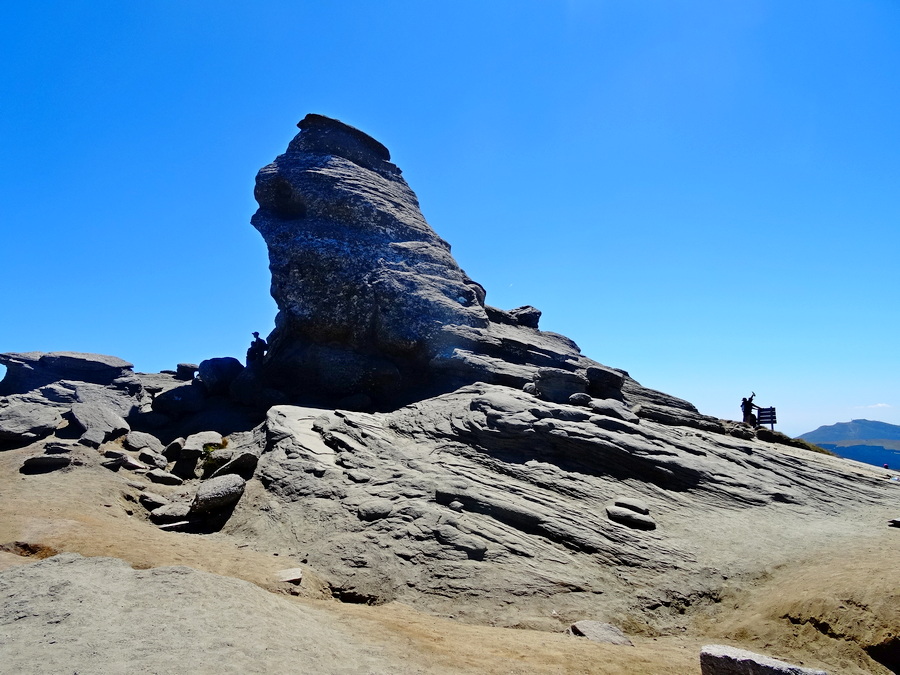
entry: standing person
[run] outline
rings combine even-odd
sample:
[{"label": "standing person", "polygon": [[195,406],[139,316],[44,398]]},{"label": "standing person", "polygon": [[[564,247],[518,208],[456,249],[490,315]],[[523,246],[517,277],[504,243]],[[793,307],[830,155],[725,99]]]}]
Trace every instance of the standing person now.
[{"label": "standing person", "polygon": [[755,397],[755,392],[752,392],[750,398],[742,398],[742,402],[740,405],[743,415],[743,422],[752,426],[755,428],[758,427],[757,418],[753,411],[761,407],[752,402]]},{"label": "standing person", "polygon": [[247,365],[250,366],[251,364],[260,362],[263,358],[268,348],[267,342],[259,336],[259,332],[253,332],[254,339],[247,351]]}]

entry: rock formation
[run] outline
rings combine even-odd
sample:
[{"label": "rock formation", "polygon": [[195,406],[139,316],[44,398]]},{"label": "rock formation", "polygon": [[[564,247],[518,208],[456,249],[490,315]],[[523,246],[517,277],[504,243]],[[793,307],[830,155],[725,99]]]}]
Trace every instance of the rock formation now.
[{"label": "rock formation", "polygon": [[[688,402],[642,386],[625,372],[586,358],[571,339],[539,329],[540,310],[527,306],[507,311],[485,304],[485,290],[465,274],[419,212],[418,202],[383,145],[356,129],[322,116],[308,115],[285,153],[259,172],[255,194],[260,206],[252,221],[268,243],[273,296],[279,309],[266,356],[245,366],[232,357],[218,357],[157,374],[135,374],[130,364],[114,357],[69,353],[0,355],[9,372],[0,385],[0,442],[6,447],[34,444],[19,469],[23,475],[108,469],[120,473],[147,527],[203,533],[217,531],[246,545],[288,552],[339,599],[374,604],[393,600],[471,621],[562,631],[568,626],[632,625],[656,632],[683,626],[690,611],[718,603],[728,579],[752,577],[840,536],[887,527],[897,487],[875,474],[817,454],[779,433],[701,414]],[[894,621],[865,608],[859,625],[868,625],[865,650],[890,666],[900,650]]]},{"label": "rock formation", "polygon": [[[282,392],[282,400],[355,403],[361,408],[371,401],[382,409],[479,381],[520,387],[533,381],[550,396],[567,397],[585,391],[619,398],[624,376],[582,357],[572,340],[538,330],[539,311],[529,306],[507,312],[485,305],[485,289],[466,275],[450,254],[450,247],[425,222],[416,199],[384,146],[363,133],[336,120],[310,114],[298,124],[301,130],[284,153],[258,173],[255,194],[260,207],[251,221],[267,241],[272,275],[271,291],[279,309],[274,332],[268,337],[270,348],[257,379],[257,389],[246,388],[250,373],[241,380],[245,390],[257,393],[262,386]],[[691,407],[680,401],[675,407]]]}]

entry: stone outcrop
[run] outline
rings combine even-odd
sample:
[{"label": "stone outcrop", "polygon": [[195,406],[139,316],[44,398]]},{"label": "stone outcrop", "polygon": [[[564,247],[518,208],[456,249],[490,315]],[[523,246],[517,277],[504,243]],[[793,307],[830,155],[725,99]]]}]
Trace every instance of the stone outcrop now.
[{"label": "stone outcrop", "polygon": [[793,665],[773,658],[736,648],[723,645],[708,645],[702,648],[700,659],[702,675],[829,675],[826,671]]},{"label": "stone outcrop", "polygon": [[583,357],[572,340],[537,329],[541,312],[530,305],[507,311],[485,305],[485,290],[463,272],[450,253],[450,247],[426,223],[414,194],[382,145],[357,129],[320,115],[307,115],[286,152],[258,173],[255,195],[260,207],[251,221],[267,242],[272,278],[271,291],[279,310],[264,361],[236,379],[232,391],[245,401],[326,403],[352,409],[389,408],[480,381],[521,388],[529,384],[540,397],[560,403],[577,393],[620,400],[627,376]]}]

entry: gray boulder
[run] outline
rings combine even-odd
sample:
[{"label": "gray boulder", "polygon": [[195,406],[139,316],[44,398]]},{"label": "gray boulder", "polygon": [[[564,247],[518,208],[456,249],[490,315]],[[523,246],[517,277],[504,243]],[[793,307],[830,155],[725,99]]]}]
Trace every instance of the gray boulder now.
[{"label": "gray boulder", "polygon": [[793,665],[779,660],[745,650],[723,645],[708,645],[703,647],[700,655],[701,675],[828,675],[826,671]]},{"label": "gray boulder", "polygon": [[509,314],[516,320],[518,324],[531,328],[537,329],[542,312],[533,306],[526,305],[521,307],[510,310]]},{"label": "gray boulder", "polygon": [[195,516],[220,512],[231,507],[238,502],[244,491],[246,481],[235,474],[228,474],[201,482],[190,508],[190,515]]},{"label": "gray boulder", "polygon": [[202,361],[199,365],[199,379],[210,395],[227,394],[232,383],[241,373],[244,369],[244,365],[234,357],[219,357]]},{"label": "gray boulder", "polygon": [[157,454],[163,454],[165,449],[161,442],[153,435],[145,432],[135,431],[130,431],[126,436],[124,440],[125,447],[131,450],[136,451],[147,449]]},{"label": "gray boulder", "polygon": [[177,416],[202,410],[205,406],[207,397],[205,388],[200,383],[194,381],[168,390],[161,393],[154,398],[152,404],[152,409],[157,412],[169,415]]},{"label": "gray boulder", "polygon": [[189,515],[191,508],[190,504],[185,502],[172,502],[159,506],[151,511],[150,516],[151,520],[157,524],[171,523],[184,521]]},{"label": "gray boulder", "polygon": [[15,402],[7,407],[0,409],[0,447],[12,445],[25,445],[52,434],[63,420],[56,408],[36,403]]},{"label": "gray boulder", "polygon": [[29,474],[45,473],[64,468],[68,466],[72,463],[72,459],[70,455],[66,454],[44,454],[27,458],[20,469],[20,473]]},{"label": "gray boulder", "polygon": [[165,485],[180,485],[183,483],[183,479],[177,476],[160,469],[152,469],[146,473],[147,478],[153,482]]},{"label": "gray boulder", "polygon": [[148,448],[145,448],[138,452],[138,460],[146,465],[155,467],[161,469],[166,469],[168,465],[168,461],[164,455],[153,451]]},{"label": "gray boulder", "polygon": [[71,414],[72,421],[83,430],[80,442],[85,445],[96,448],[106,441],[128,432],[130,428],[127,422],[114,409],[94,403],[83,403],[79,402],[72,405]]}]

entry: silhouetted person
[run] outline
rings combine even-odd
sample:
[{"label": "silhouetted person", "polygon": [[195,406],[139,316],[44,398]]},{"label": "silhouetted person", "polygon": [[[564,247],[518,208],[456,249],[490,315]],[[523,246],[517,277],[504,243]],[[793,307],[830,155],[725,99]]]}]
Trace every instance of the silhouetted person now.
[{"label": "silhouetted person", "polygon": [[741,408],[743,413],[743,422],[754,427],[758,427],[757,418],[753,411],[761,407],[753,403],[755,396],[755,392],[753,392],[749,398],[742,398]]},{"label": "silhouetted person", "polygon": [[258,332],[253,332],[254,339],[247,351],[247,356],[246,358],[248,366],[260,362],[263,358],[268,348],[268,345],[266,341],[260,337]]}]

